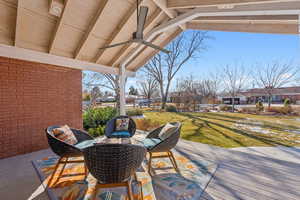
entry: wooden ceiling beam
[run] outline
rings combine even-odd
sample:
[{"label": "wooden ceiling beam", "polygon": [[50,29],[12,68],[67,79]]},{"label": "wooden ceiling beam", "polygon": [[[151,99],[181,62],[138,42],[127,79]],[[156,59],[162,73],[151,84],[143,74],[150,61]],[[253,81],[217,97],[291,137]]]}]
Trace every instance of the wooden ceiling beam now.
[{"label": "wooden ceiling beam", "polygon": [[74,58],[77,59],[85,48],[86,46],[87,41],[89,40],[92,35],[92,34],[95,30],[98,22],[99,22],[100,17],[108,1],[109,0],[104,0],[100,2],[99,8],[97,14],[95,16],[89,26],[87,30],[79,44],[75,52]]},{"label": "wooden ceiling beam", "polygon": [[[114,30],[110,37],[103,46],[108,46],[112,44],[112,43],[126,25],[130,18],[135,17],[137,10],[136,11],[136,6],[137,5],[133,4],[130,9],[126,14],[118,25]],[[98,63],[105,50],[99,50],[98,54],[97,54],[95,62]],[[143,0],[141,1],[139,1],[139,5],[140,5],[145,1]]]},{"label": "wooden ceiling beam", "polygon": [[[168,14],[168,17],[172,18],[170,19],[177,17],[177,15],[178,15],[176,11],[171,9],[167,8],[167,0],[152,0],[160,9],[166,13],[167,16]],[[186,28],[184,24],[183,24],[179,26],[182,30],[185,30]]]},{"label": "wooden ceiling beam", "polygon": [[167,0],[167,8],[171,9],[186,8],[202,7],[213,6],[222,6],[226,7],[226,5],[233,5],[231,6],[238,5],[256,4],[273,3],[280,2],[284,2],[295,1],[293,0]]},{"label": "wooden ceiling beam", "polygon": [[21,0],[17,2],[17,12],[16,21],[15,32],[14,45],[15,47],[19,46],[19,35],[21,32],[20,27],[19,23],[20,25],[21,9]]},{"label": "wooden ceiling beam", "polygon": [[294,23],[279,23],[260,21],[260,22],[253,20],[251,21],[238,21],[233,23],[227,22],[212,22],[208,21],[198,22],[188,22],[187,24],[187,28],[191,29],[200,30],[210,30],[219,31],[240,32],[262,33],[287,34],[298,34],[298,26],[296,22]]},{"label": "wooden ceiling beam", "polygon": [[205,16],[194,19],[193,21],[213,20],[298,20],[298,15],[267,15],[251,16],[247,15],[249,16],[215,16],[205,17]]},{"label": "wooden ceiling beam", "polygon": [[299,13],[298,20],[298,33],[300,37],[300,15]]},{"label": "wooden ceiling beam", "polygon": [[55,45],[58,35],[61,30],[64,23],[64,18],[65,20],[67,10],[68,10],[70,5],[72,1],[73,0],[65,0],[65,2],[63,10],[61,16],[56,25],[55,30],[50,43],[49,48],[49,52],[50,54],[53,53],[53,52]]},{"label": "wooden ceiling beam", "polygon": [[[124,56],[125,55],[128,53],[132,46],[137,45],[135,44],[132,44],[128,45],[124,45],[121,49],[113,58],[109,64],[109,65],[114,66],[121,60]],[[145,28],[144,32],[148,31],[149,27],[150,27],[165,13],[160,9],[159,8],[154,11],[154,12],[149,18],[146,22],[145,27]]]}]

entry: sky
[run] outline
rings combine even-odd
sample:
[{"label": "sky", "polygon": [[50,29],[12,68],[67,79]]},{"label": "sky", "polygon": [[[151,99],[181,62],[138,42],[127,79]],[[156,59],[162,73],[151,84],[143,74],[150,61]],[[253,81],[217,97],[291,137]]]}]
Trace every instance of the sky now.
[{"label": "sky", "polygon": [[[210,31],[207,33],[213,38],[206,41],[207,50],[201,54],[200,58],[188,62],[178,73],[176,77],[177,78],[191,74],[196,77],[200,78],[210,73],[220,69],[226,64],[232,65],[236,63],[243,64],[244,67],[250,69],[257,63],[263,63],[261,64],[271,63],[275,61],[284,62],[291,62],[295,65],[300,65],[300,39],[299,35],[262,34],[254,33],[226,32]],[[127,83],[127,90],[131,85],[136,86],[136,78],[130,78]],[[191,35],[191,32],[186,33]]]}]

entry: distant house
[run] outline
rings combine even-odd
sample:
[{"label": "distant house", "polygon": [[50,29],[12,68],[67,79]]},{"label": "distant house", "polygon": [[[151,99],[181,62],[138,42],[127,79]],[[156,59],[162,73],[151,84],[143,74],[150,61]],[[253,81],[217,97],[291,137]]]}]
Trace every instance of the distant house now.
[{"label": "distant house", "polygon": [[[292,103],[300,103],[300,87],[283,87],[281,88],[277,88],[273,89],[273,94],[271,98],[272,103],[280,103],[284,102],[284,100],[288,98],[290,99]],[[263,102],[267,102],[268,100],[268,95],[265,94],[265,90],[264,89],[254,88],[255,89],[251,89],[244,92],[242,93],[248,98],[248,102],[257,102],[258,100],[262,100]]]},{"label": "distant house", "polygon": [[231,105],[234,98],[234,104],[236,105],[249,103],[247,101],[247,96],[246,96],[241,93],[240,92],[237,96],[233,97],[229,95],[224,94],[219,96],[218,99],[218,101],[224,103],[222,104],[227,104]]},{"label": "distant house", "polygon": [[[265,91],[265,89],[259,88],[253,88],[239,93],[235,98],[235,104],[249,104],[258,102],[259,100],[263,102],[268,102],[268,96]],[[273,94],[271,98],[271,102],[274,103],[283,103],[285,99],[289,98],[290,99],[292,103],[300,104],[300,86],[296,86],[298,87],[287,87],[277,88],[273,90]],[[218,98],[225,104],[232,104],[232,97],[224,95],[222,95]]]}]

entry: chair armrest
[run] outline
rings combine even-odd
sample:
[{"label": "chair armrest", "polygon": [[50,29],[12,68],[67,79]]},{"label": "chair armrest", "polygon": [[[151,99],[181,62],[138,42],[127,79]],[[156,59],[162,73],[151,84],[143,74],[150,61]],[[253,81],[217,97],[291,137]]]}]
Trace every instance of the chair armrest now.
[{"label": "chair armrest", "polygon": [[[48,143],[51,148],[53,152],[62,157],[63,156],[77,156],[81,154],[81,150],[72,145],[69,144],[57,138],[56,138],[47,132]],[[76,134],[75,132],[74,136]]]},{"label": "chair armrest", "polygon": [[162,126],[160,127],[156,129],[155,129],[149,133],[146,137],[147,138],[158,138],[158,136],[164,126]]},{"label": "chair armrest", "polygon": [[76,129],[71,129],[75,136],[78,142],[81,142],[87,140],[92,140],[95,139],[86,132],[82,130]]}]

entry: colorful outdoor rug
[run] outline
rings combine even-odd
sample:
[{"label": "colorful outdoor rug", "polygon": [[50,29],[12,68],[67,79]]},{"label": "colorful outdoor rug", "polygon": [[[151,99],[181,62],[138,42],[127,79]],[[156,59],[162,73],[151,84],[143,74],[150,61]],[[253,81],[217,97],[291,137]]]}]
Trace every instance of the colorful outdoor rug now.
[{"label": "colorful outdoor rug", "polygon": [[[176,173],[171,167],[170,169],[171,163],[167,158],[153,160],[153,168],[157,168],[153,177],[149,176],[145,169],[147,169],[146,160],[137,174],[138,180],[142,182],[142,186],[143,200],[195,200],[199,198],[213,175],[217,168],[216,164],[207,161],[199,160],[191,160],[178,154],[174,154],[180,170],[180,174]],[[90,173],[85,181],[84,176],[79,174],[84,173],[83,164],[76,163],[67,165],[63,174],[68,176],[61,178],[56,182],[60,170],[56,173],[52,182],[53,184],[47,190],[50,200],[91,200],[92,195],[95,190],[96,180]],[[57,161],[57,157],[48,157],[41,160],[33,161],[33,165],[44,186],[45,186],[52,172]],[[118,187],[120,188],[99,189],[96,195],[96,200],[128,200],[126,188]],[[135,199],[140,200],[142,199],[139,194],[141,190],[136,182],[134,180],[132,184]]]}]

